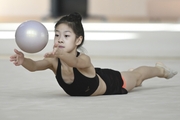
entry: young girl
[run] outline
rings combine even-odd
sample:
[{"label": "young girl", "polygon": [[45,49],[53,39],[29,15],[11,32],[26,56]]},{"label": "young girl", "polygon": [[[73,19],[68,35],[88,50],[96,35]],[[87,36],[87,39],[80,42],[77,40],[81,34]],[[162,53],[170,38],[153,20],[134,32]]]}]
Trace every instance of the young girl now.
[{"label": "young girl", "polygon": [[91,62],[90,57],[83,53],[78,52],[77,49],[83,45],[84,41],[84,30],[81,21],[82,17],[77,13],[72,13],[74,14],[67,15],[63,17],[55,24],[55,28],[54,47],[52,52],[45,54],[43,60],[34,61],[29,58],[25,58],[23,53],[15,49],[15,55],[10,56],[10,61],[14,63],[17,66],[21,65],[25,68],[30,71],[35,71],[49,69],[53,71],[59,84],[64,90],[68,94],[72,96],[92,96],[103,95],[122,94],[126,94],[134,88],[141,85],[144,80],[155,77],[165,78],[168,79],[172,77],[178,73],[168,68],[162,63],[156,63],[155,67],[142,66],[130,71],[121,72],[110,69],[95,68]]}]

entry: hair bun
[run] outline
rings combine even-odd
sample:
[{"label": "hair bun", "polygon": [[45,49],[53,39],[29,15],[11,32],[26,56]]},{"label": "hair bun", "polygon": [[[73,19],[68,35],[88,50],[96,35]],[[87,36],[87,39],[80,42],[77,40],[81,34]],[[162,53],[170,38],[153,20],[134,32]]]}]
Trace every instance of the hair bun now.
[{"label": "hair bun", "polygon": [[74,13],[69,14],[70,21],[74,21],[81,22],[82,18],[80,14],[76,12]]}]

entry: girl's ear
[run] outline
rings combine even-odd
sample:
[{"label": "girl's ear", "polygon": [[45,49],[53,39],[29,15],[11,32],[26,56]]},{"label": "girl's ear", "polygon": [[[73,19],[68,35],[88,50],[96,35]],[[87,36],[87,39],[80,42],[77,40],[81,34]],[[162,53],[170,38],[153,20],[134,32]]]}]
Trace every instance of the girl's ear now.
[{"label": "girl's ear", "polygon": [[82,35],[81,37],[80,35],[76,40],[76,44],[77,46],[80,45],[83,39]]}]

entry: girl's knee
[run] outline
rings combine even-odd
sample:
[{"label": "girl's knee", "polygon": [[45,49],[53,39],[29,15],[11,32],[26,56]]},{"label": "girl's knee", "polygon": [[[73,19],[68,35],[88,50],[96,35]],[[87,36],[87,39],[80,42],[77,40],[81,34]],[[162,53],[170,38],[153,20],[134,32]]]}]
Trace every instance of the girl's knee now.
[{"label": "girl's knee", "polygon": [[143,76],[140,72],[136,72],[137,79],[136,83],[136,87],[138,86],[142,86],[141,85],[143,81]]},{"label": "girl's knee", "polygon": [[141,76],[141,73],[134,71],[130,71],[126,72],[122,72],[122,76],[123,76],[126,83],[126,90],[130,91],[131,90],[137,86],[137,84],[138,86],[140,82],[139,82],[141,78],[142,74]]}]

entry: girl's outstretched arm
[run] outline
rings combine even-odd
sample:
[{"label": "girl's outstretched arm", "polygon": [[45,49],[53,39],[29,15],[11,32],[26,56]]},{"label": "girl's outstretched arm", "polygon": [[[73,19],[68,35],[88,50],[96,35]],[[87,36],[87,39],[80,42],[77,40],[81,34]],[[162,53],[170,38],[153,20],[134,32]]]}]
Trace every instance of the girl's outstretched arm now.
[{"label": "girl's outstretched arm", "polygon": [[47,58],[46,58],[42,60],[35,61],[29,58],[25,58],[23,53],[22,52],[17,50],[18,49],[14,49],[15,54],[11,56],[10,57],[10,61],[14,63],[14,65],[19,66],[21,65],[28,70],[31,71],[46,70],[44,69],[52,68],[51,60],[50,60]]},{"label": "girl's outstretched arm", "polygon": [[53,52],[46,53],[44,56],[46,58],[51,58],[55,57],[53,58],[57,57],[59,58],[67,64],[68,66],[82,69],[85,68],[91,67],[94,65],[92,65],[90,57],[84,54],[79,55],[81,56],[76,57],[76,54],[68,53],[63,50],[63,48],[59,48],[59,47],[55,45],[53,51]]}]

